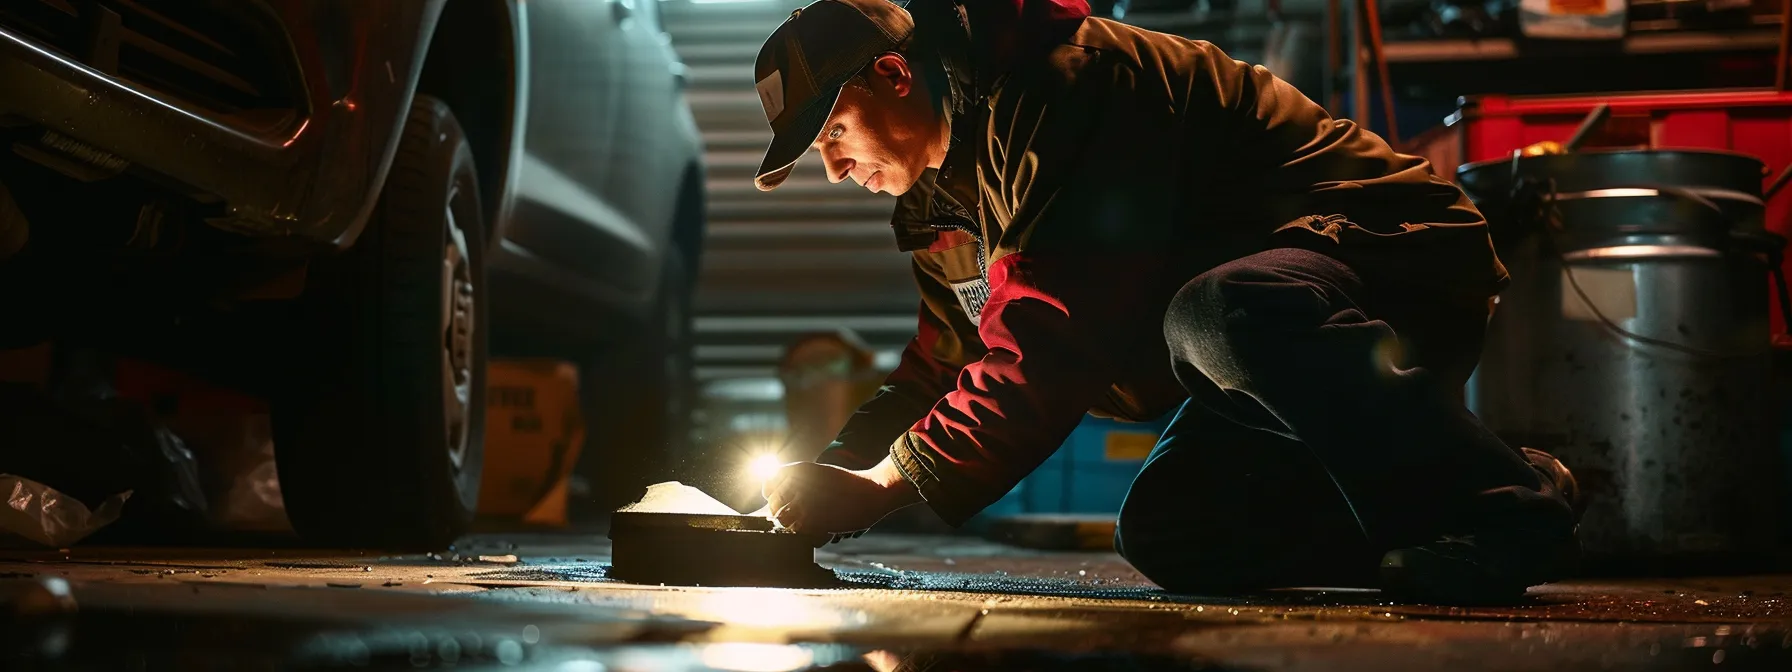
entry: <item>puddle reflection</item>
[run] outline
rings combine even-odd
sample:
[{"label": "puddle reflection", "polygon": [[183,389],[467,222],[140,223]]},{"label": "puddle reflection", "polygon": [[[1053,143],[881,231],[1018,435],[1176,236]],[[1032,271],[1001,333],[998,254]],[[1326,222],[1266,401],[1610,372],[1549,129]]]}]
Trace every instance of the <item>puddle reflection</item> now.
[{"label": "puddle reflection", "polygon": [[723,624],[732,628],[797,630],[808,631],[838,628],[867,622],[868,617],[863,611],[835,606],[809,595],[778,589],[735,588],[718,590],[696,598],[691,608],[678,614],[686,618]]},{"label": "puddle reflection", "polygon": [[802,646],[744,643],[721,643],[703,646],[700,659],[703,664],[716,669],[734,672],[793,672],[810,667],[815,661],[814,653]]}]

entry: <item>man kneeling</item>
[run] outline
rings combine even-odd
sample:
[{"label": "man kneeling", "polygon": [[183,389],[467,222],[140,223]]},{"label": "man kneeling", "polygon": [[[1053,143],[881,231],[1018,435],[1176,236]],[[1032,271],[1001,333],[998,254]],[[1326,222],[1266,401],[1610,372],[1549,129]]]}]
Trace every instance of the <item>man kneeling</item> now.
[{"label": "man kneeling", "polygon": [[911,252],[924,301],[917,337],[879,394],[864,405],[816,462],[787,465],[766,484],[770,514],[793,529],[838,533],[863,530],[898,508],[923,501],[949,523],[961,523],[1003,495],[1053,453],[1089,411],[1133,421],[1177,414],[1138,476],[1121,510],[1116,547],[1144,574],[1168,590],[1209,593],[1296,586],[1376,586],[1406,600],[1457,602],[1513,599],[1530,586],[1562,577],[1578,554],[1568,472],[1548,454],[1506,446],[1465,409],[1460,392],[1478,360],[1491,298],[1508,282],[1481,215],[1461,191],[1351,121],[1338,120],[1269,71],[1232,60],[1212,45],[1090,17],[1083,0],[913,0],[905,9],[884,0],[821,0],[797,12],[770,37],[757,59],[757,87],[775,135],[755,182],[767,191],[783,181],[804,151],[818,149],[830,178],[900,196],[895,224],[901,249]]}]

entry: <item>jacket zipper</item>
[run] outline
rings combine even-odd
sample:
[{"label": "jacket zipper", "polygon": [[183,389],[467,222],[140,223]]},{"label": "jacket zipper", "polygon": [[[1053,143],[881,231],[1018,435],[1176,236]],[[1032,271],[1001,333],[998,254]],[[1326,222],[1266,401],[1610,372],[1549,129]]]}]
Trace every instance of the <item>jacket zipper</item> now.
[{"label": "jacket zipper", "polygon": [[964,232],[972,236],[976,243],[980,276],[987,284],[988,273],[985,247],[981,228],[974,223],[963,208],[945,199],[935,198],[936,206],[948,210],[949,214],[938,218],[929,225],[938,230],[955,230]]}]

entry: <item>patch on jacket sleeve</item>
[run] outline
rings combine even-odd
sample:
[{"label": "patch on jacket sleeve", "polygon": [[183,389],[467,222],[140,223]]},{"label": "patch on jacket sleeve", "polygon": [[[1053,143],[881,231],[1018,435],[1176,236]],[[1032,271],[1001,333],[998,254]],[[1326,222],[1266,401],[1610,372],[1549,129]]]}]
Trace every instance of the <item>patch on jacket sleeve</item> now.
[{"label": "patch on jacket sleeve", "polygon": [[986,280],[982,278],[976,278],[971,280],[951,283],[951,286],[967,316],[973,324],[980,325],[981,314],[990,296],[990,288]]}]

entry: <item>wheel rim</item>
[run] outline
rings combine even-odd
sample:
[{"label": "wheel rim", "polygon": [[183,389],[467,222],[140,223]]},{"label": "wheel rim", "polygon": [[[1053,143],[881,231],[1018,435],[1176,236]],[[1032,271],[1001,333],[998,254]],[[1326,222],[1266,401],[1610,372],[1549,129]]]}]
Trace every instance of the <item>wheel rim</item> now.
[{"label": "wheel rim", "polygon": [[450,196],[445,213],[447,236],[443,260],[442,339],[442,370],[444,389],[445,430],[446,446],[451,463],[457,471],[463,467],[469,443],[473,374],[473,353],[475,322],[475,299],[471,258],[465,233],[457,222],[453,205],[461,198],[458,187]]}]

